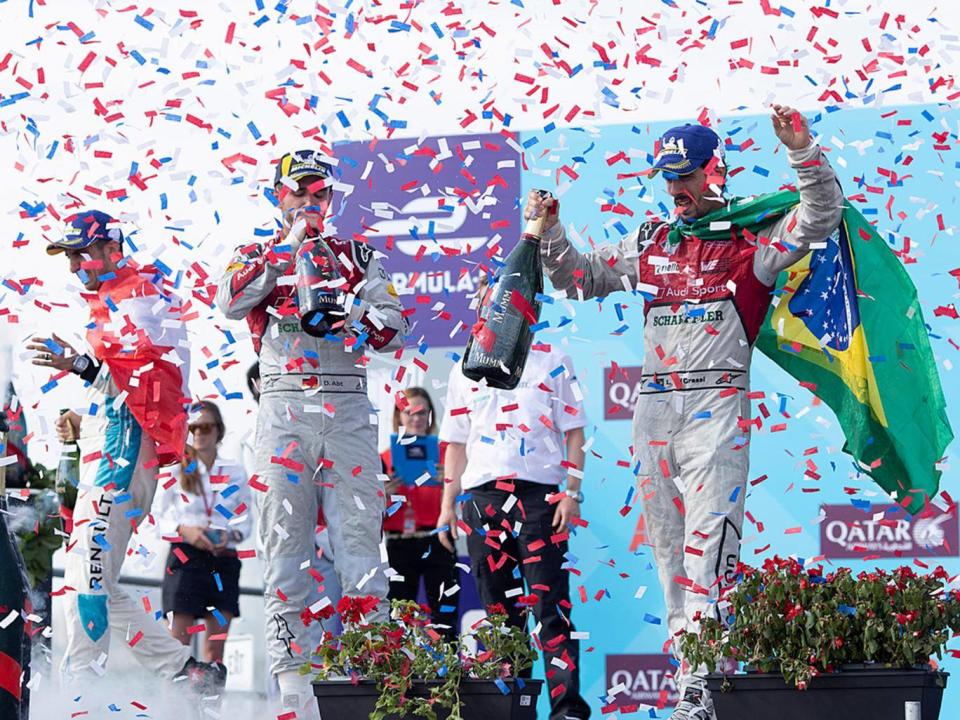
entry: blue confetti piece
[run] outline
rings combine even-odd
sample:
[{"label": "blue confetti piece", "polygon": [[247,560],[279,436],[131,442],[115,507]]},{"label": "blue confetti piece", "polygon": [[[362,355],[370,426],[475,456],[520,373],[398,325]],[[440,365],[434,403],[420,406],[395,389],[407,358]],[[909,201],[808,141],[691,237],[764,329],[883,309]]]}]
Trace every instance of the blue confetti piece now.
[{"label": "blue confetti piece", "polygon": [[753,172],[764,177],[769,177],[769,170],[760,166],[754,165]]},{"label": "blue confetti piece", "polygon": [[712,417],[712,411],[706,410],[708,411],[702,411],[695,414],[691,419],[708,419]]},{"label": "blue confetti piece", "polygon": [[735,503],[738,498],[742,488],[738,486],[734,489],[729,498],[730,503]]},{"label": "blue confetti piece", "polygon": [[108,551],[112,548],[109,543],[103,534],[96,534],[92,539],[95,543],[104,549],[104,551]]},{"label": "blue confetti piece", "polygon": [[341,110],[336,113],[336,116],[343,128],[350,128],[351,124],[345,113]]},{"label": "blue confetti piece", "polygon": [[565,372],[565,367],[561,364],[551,371],[550,372],[550,377],[555,378]]},{"label": "blue confetti piece", "polygon": [[140,15],[135,15],[135,22],[145,28],[146,30],[151,31],[154,29],[153,23],[148,20]]},{"label": "blue confetti piece", "polygon": [[221,503],[214,506],[218,513],[228,520],[234,518],[234,513],[232,512]]},{"label": "blue confetti piece", "polygon": [[510,693],[510,689],[502,679],[498,678],[495,680],[495,684],[503,695],[507,695]]},{"label": "blue confetti piece", "polygon": [[[212,608],[211,613],[216,619],[220,627],[226,627],[227,623],[226,619],[222,614],[217,608]],[[222,585],[220,581],[218,573],[214,573],[218,586],[219,590],[222,591]]]},{"label": "blue confetti piece", "polygon": [[658,625],[662,624],[661,618],[658,617],[649,613],[644,613],[643,621],[651,624]]}]

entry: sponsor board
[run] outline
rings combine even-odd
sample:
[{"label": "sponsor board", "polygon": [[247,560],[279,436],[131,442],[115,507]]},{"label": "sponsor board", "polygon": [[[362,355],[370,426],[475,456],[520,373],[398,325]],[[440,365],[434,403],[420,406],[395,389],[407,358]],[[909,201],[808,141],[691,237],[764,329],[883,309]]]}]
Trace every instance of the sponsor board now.
[{"label": "sponsor board", "polygon": [[406,309],[415,311],[409,320],[416,325],[411,336],[435,347],[464,347],[476,315],[469,307],[482,266],[496,269],[490,258],[497,244],[505,257],[521,236],[522,215],[516,204],[521,190],[519,152],[500,134],[469,135],[342,143],[335,150],[342,174],[338,187],[342,192],[333,222],[340,238],[364,239],[387,256],[382,262]]},{"label": "sponsor board", "polygon": [[604,420],[631,420],[638,395],[642,388],[642,366],[618,366],[615,371],[609,367],[604,369]]},{"label": "sponsor board", "polygon": [[958,538],[960,526],[955,512],[947,513],[932,505],[929,511],[910,517],[897,504],[873,505],[868,511],[849,505],[823,505],[825,516],[820,526],[821,553],[827,558],[850,559],[854,558],[933,557],[956,557],[958,553]]},{"label": "sponsor board", "polygon": [[613,701],[621,709],[640,704],[658,707],[673,707],[678,701],[678,692],[674,676],[677,667],[671,663],[669,654],[607,654],[606,659],[606,688],[614,697]]}]

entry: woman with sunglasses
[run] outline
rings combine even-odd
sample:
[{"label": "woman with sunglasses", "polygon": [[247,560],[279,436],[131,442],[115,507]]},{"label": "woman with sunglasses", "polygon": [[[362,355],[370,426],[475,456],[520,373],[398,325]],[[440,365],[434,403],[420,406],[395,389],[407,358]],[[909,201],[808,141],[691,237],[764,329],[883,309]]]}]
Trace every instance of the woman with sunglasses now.
[{"label": "woman with sunglasses", "polygon": [[396,574],[389,583],[389,598],[416,601],[422,577],[426,597],[436,629],[450,642],[457,637],[458,590],[459,576],[455,555],[440,544],[435,533],[443,491],[441,473],[443,458],[436,433],[437,429],[434,406],[425,388],[413,387],[397,394],[390,448],[381,455],[387,473],[391,479],[386,486],[387,510],[383,525],[390,567]]},{"label": "woman with sunglasses", "polygon": [[163,613],[174,613],[171,634],[185,645],[189,643],[190,628],[202,617],[207,629],[204,648],[204,659],[222,661],[225,641],[231,620],[239,615],[239,585],[240,563],[235,547],[250,535],[252,524],[247,476],[240,464],[218,457],[218,447],[225,434],[225,426],[220,410],[212,401],[201,401],[192,410],[189,427],[193,445],[187,445],[183,463],[173,468],[173,478],[161,483],[155,510],[163,537],[172,542],[162,586]]}]

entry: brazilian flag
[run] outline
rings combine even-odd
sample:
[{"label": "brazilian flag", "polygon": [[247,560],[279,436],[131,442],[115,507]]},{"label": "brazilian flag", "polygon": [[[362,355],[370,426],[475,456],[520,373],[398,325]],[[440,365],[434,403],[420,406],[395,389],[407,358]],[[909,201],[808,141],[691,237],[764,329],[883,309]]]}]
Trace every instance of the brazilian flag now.
[{"label": "brazilian flag", "polygon": [[[866,219],[845,201],[841,223],[832,235],[778,277],[773,302],[756,343],[760,350],[825,402],[835,413],[847,439],[843,450],[852,456],[860,468],[910,512],[917,512],[938,492],[940,472],[936,465],[953,436],[936,367],[914,285],[898,259]],[[710,225],[720,220],[730,221],[730,226],[755,230],[781,217],[799,202],[799,194],[791,190],[736,202],[701,219],[689,232],[701,238],[711,235]]]}]

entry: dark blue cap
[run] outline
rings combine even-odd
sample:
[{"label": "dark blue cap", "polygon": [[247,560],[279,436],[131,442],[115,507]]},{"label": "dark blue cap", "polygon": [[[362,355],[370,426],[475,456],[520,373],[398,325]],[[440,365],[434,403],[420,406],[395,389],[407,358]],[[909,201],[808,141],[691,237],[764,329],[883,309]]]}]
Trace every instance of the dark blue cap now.
[{"label": "dark blue cap", "polygon": [[282,178],[288,178],[295,182],[307,177],[316,177],[324,179],[333,175],[333,167],[321,152],[313,150],[298,150],[284,155],[277,163],[274,180],[274,187],[280,186]]},{"label": "dark blue cap", "polygon": [[659,148],[651,173],[651,177],[662,171],[682,176],[693,172],[716,156],[722,159],[724,154],[723,144],[719,136],[711,129],[702,125],[686,124],[669,129],[661,138]]},{"label": "dark blue cap", "polygon": [[116,226],[117,221],[106,213],[96,210],[88,210],[78,212],[67,219],[67,225],[63,239],[48,246],[46,250],[48,254],[53,255],[61,253],[66,250],[81,250],[98,241],[115,241],[122,244],[123,238],[121,230]]}]

